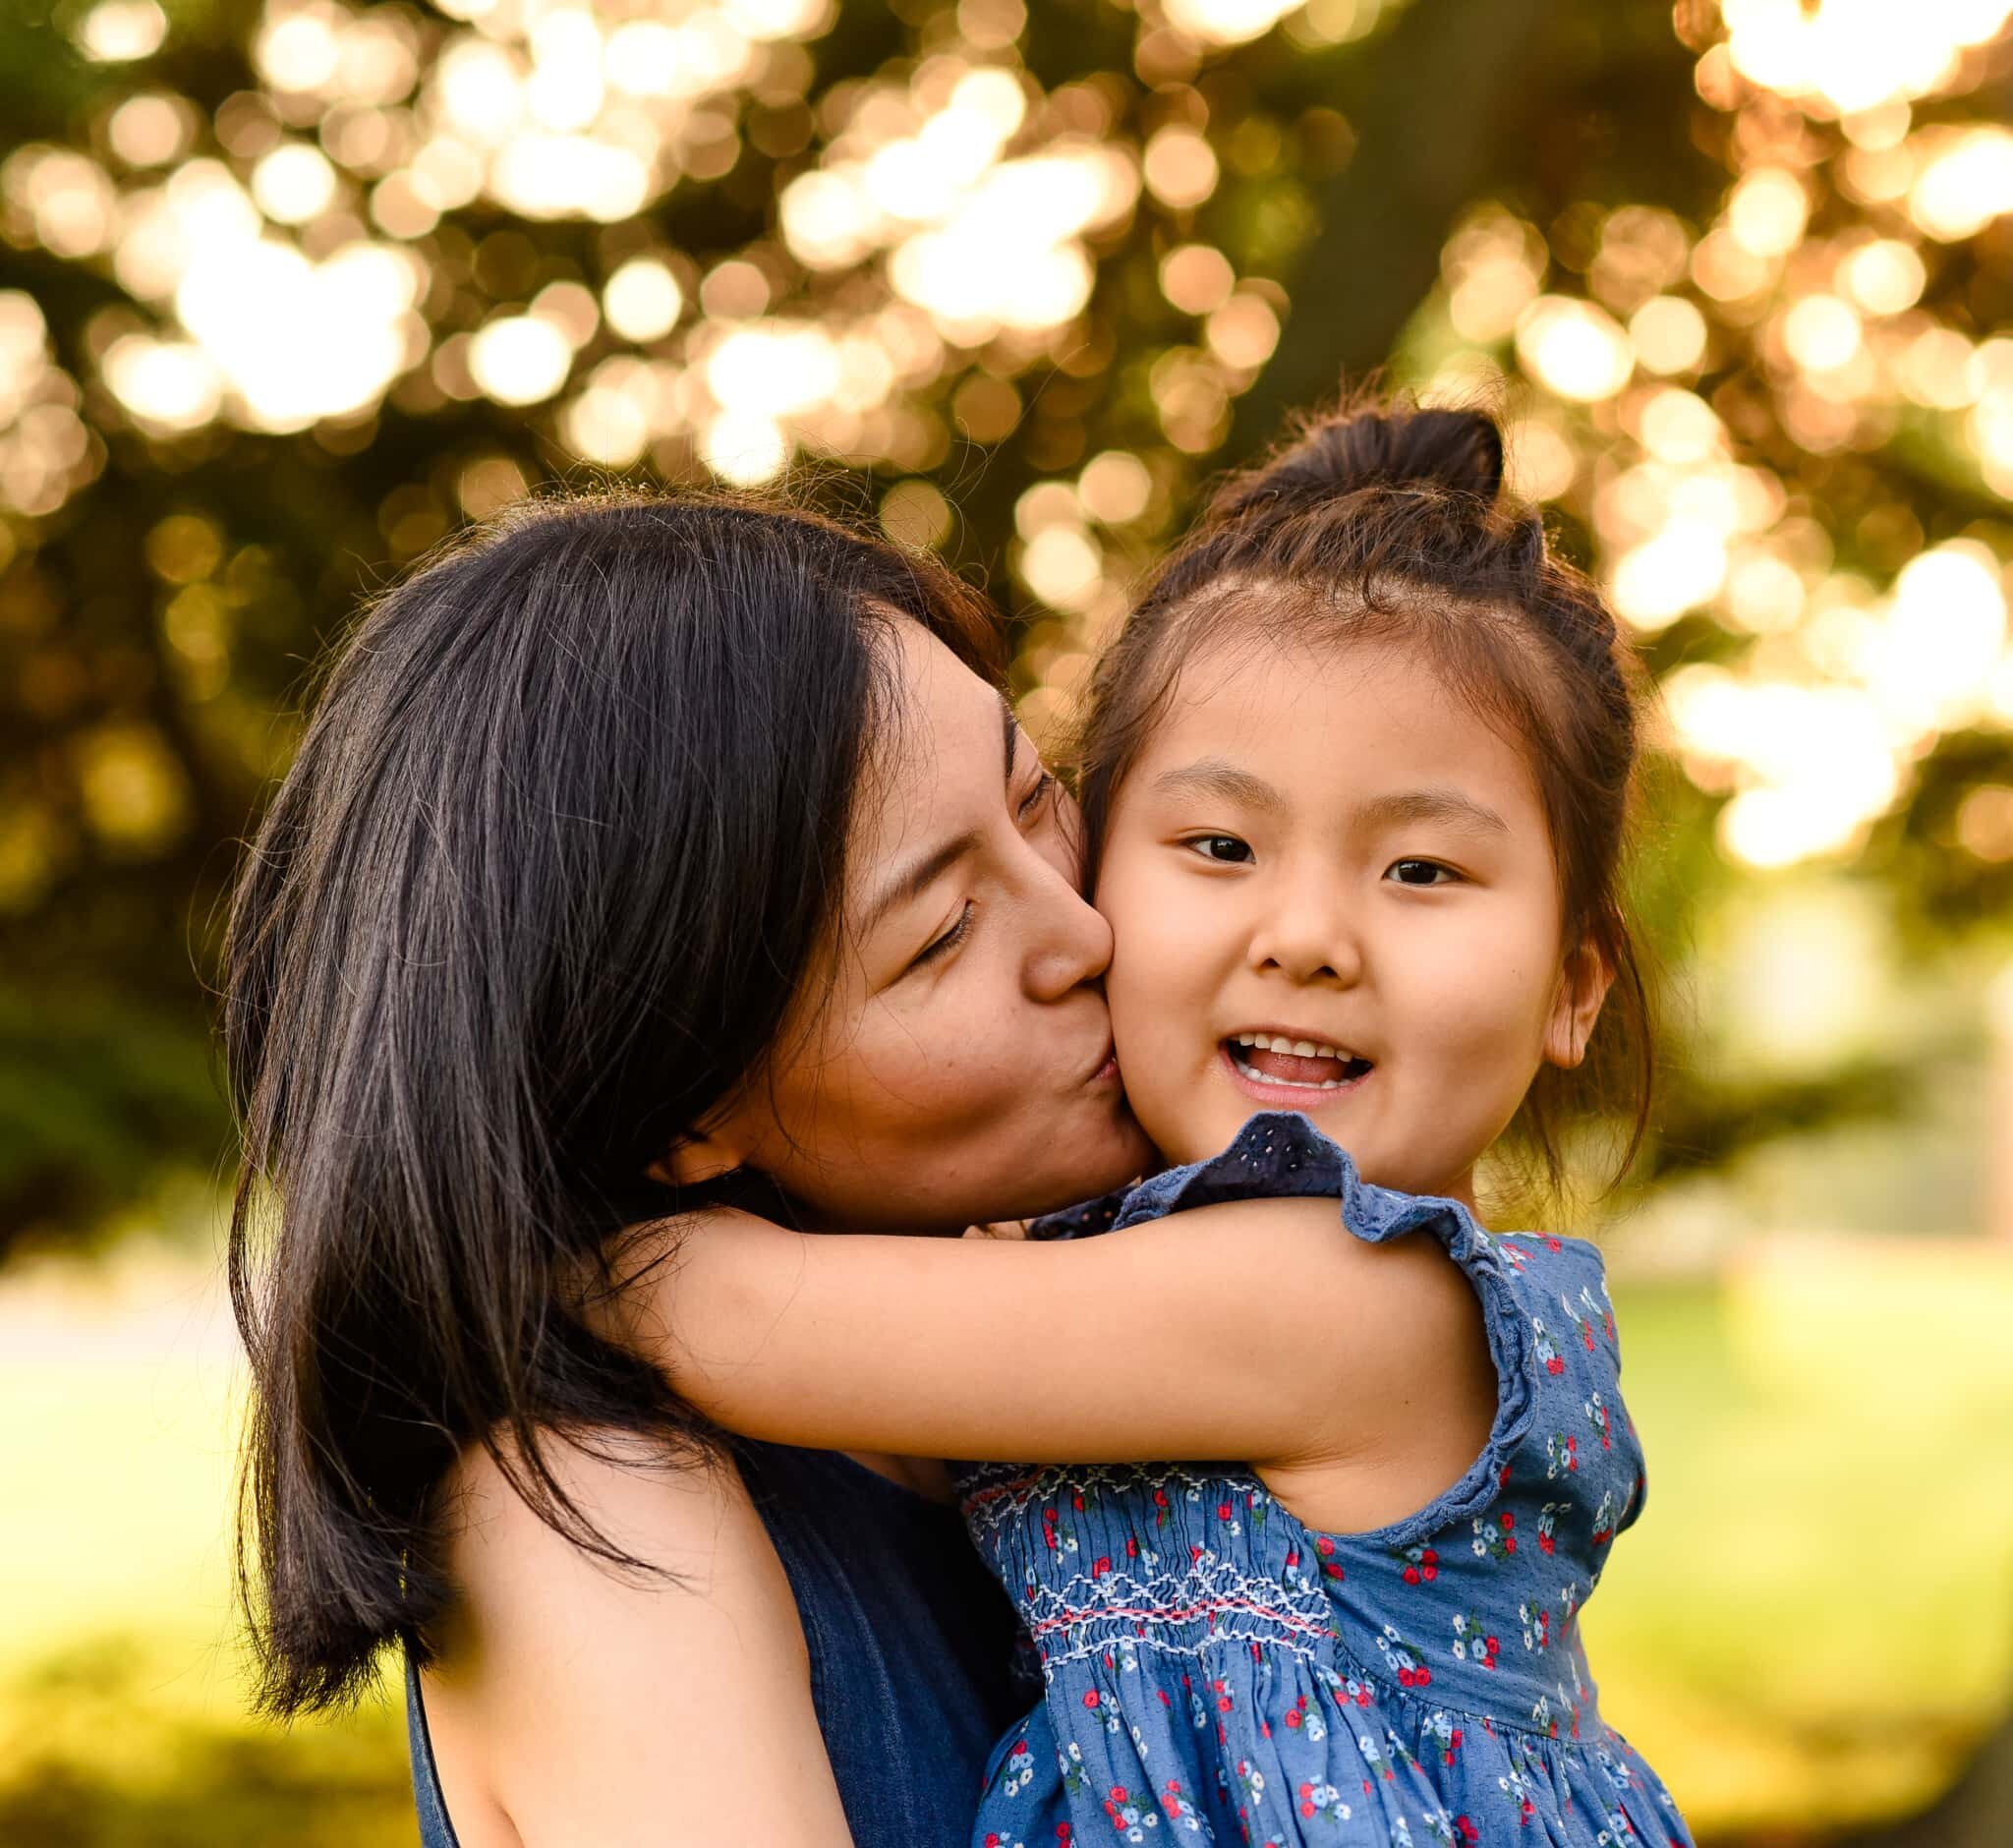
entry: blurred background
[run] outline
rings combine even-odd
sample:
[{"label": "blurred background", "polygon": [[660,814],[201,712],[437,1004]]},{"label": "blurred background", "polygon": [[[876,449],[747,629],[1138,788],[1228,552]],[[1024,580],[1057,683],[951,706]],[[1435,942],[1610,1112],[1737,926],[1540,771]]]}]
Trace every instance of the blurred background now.
[{"label": "blurred background", "polygon": [[778,482],[969,569],[1015,618],[1015,693],[1036,736],[1057,737],[1134,577],[1194,508],[1199,488],[1350,374],[1506,410],[1517,483],[1610,589],[1663,693],[1640,897],[1664,969],[1673,1053],[1654,1144],[1624,1193],[1589,1214],[1610,1249],[1655,1492],[1586,1619],[1604,1698],[1712,1843],[2005,1842],[2013,1822],[2013,25],[1999,0],[6,0],[0,29],[0,1841],[45,1844],[410,1841],[397,1710],[276,1735],[248,1717],[227,1591],[236,1345],[216,1279],[228,1133],[206,1037],[219,896],[260,794],[287,761],[312,662],[368,594],[465,522],[548,484]]}]

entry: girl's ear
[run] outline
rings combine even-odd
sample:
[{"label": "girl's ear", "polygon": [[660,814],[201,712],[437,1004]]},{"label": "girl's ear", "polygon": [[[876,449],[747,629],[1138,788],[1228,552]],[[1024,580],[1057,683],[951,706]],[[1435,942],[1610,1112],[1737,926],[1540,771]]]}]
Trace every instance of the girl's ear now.
[{"label": "girl's ear", "polygon": [[1556,1002],[1546,1031],[1543,1054],[1545,1062],[1567,1069],[1581,1065],[1604,1000],[1613,982],[1613,971],[1596,946],[1587,938],[1569,953],[1562,968]]},{"label": "girl's ear", "polygon": [[691,1187],[719,1179],[745,1165],[747,1156],[741,1138],[725,1127],[716,1131],[693,1131],[679,1137],[669,1150],[646,1170],[650,1179],[671,1186]]}]

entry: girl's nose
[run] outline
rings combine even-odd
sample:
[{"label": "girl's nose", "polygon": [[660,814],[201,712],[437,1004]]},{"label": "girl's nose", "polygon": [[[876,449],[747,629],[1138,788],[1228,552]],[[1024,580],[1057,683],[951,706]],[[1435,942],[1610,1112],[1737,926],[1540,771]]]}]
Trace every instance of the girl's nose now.
[{"label": "girl's nose", "polygon": [[1352,985],[1362,974],[1361,949],[1344,906],[1335,895],[1303,887],[1268,908],[1251,937],[1248,960],[1258,971],[1276,970],[1296,983],[1331,982]]}]

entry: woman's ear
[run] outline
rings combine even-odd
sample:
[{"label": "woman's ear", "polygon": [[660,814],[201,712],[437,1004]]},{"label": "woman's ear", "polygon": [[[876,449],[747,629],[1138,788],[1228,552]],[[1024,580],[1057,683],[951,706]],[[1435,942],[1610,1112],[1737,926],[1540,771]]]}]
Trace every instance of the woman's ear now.
[{"label": "woman's ear", "polygon": [[695,1130],[680,1136],[669,1150],[645,1171],[652,1180],[675,1187],[691,1187],[715,1181],[746,1165],[746,1153],[739,1138],[724,1128],[717,1131]]},{"label": "woman's ear", "polygon": [[1546,1030],[1543,1052],[1545,1062],[1564,1068],[1574,1068],[1581,1065],[1600,1011],[1613,980],[1613,971],[1593,941],[1585,939],[1567,956],[1561,974],[1554,1009]]}]

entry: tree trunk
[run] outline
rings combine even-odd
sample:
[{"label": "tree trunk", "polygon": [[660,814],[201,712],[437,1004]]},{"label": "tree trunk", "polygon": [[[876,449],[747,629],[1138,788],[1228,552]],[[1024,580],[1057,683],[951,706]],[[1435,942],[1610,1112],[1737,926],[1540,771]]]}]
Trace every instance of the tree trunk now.
[{"label": "tree trunk", "polygon": [[1362,67],[1368,86],[1348,109],[1358,142],[1352,158],[1318,198],[1322,228],[1288,281],[1294,307],[1280,346],[1260,380],[1238,405],[1225,460],[1242,461],[1274,436],[1286,411],[1331,397],[1344,375],[1358,375],[1384,362],[1404,324],[1433,285],[1443,241],[1458,211],[1488,191],[1494,177],[1526,164],[1502,158],[1503,136],[1530,107],[1529,90],[1544,69],[1537,52],[1549,10],[1545,0],[1415,0]]}]

